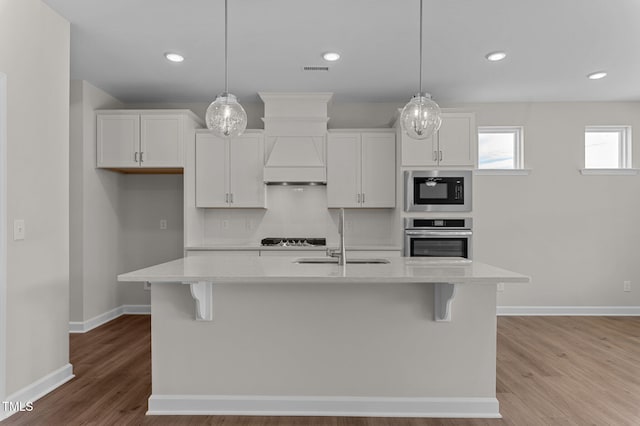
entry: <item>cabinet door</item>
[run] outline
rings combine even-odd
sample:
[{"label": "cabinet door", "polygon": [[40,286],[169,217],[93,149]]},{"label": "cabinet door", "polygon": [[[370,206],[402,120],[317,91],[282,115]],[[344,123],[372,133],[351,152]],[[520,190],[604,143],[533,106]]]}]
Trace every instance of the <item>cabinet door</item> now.
[{"label": "cabinet door", "polygon": [[361,138],[359,133],[333,133],[328,135],[327,156],[327,196],[329,208],[348,207],[360,207],[361,194]]},{"label": "cabinet door", "polygon": [[174,115],[144,115],[140,116],[141,136],[140,145],[141,167],[183,167],[183,145],[182,141],[183,131],[183,117]]},{"label": "cabinet door", "polygon": [[396,183],[395,179],[396,171],[396,157],[395,134],[391,133],[362,133],[362,206],[367,207],[394,208],[396,204]]},{"label": "cabinet door", "polygon": [[139,167],[138,154],[140,143],[140,124],[139,115],[130,114],[128,115],[97,115],[97,167]]},{"label": "cabinet door", "polygon": [[443,115],[443,119],[441,127],[438,133],[439,152],[441,151],[439,164],[442,166],[473,166],[474,162],[473,150],[473,146],[475,139],[475,121],[472,114],[468,113],[448,113]]},{"label": "cabinet door", "polygon": [[230,164],[229,168],[230,176],[229,187],[230,191],[230,207],[244,207],[265,208],[265,185],[263,176],[264,170],[264,144],[262,135],[258,134],[244,134],[240,136],[232,139],[229,141],[230,157]]},{"label": "cabinet door", "polygon": [[198,134],[196,137],[196,150],[195,154],[196,162],[196,207],[227,207],[228,187],[227,179],[228,173],[228,142],[223,139],[207,134]]},{"label": "cabinet door", "polygon": [[322,257],[326,256],[326,252],[321,250],[260,250],[260,256],[274,257],[278,256],[283,257],[296,257],[300,258],[313,257]]},{"label": "cabinet door", "polygon": [[203,256],[252,256],[256,257],[260,255],[260,251],[256,250],[188,250],[186,253],[186,257]]},{"label": "cabinet door", "polygon": [[437,165],[437,136],[435,135],[424,140],[417,140],[410,137],[401,129],[398,132],[401,139],[401,162],[402,166],[433,166]]}]

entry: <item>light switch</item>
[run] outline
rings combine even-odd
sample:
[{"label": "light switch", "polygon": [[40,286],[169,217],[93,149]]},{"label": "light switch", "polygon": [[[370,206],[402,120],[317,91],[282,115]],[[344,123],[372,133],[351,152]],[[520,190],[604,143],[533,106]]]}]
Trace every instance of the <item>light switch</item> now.
[{"label": "light switch", "polygon": [[22,219],[17,219],[15,220],[14,221],[14,241],[23,240],[25,239],[26,232],[25,225],[25,221]]},{"label": "light switch", "polygon": [[167,220],[165,219],[161,219],[160,222],[160,229],[162,230],[166,230],[167,228]]}]

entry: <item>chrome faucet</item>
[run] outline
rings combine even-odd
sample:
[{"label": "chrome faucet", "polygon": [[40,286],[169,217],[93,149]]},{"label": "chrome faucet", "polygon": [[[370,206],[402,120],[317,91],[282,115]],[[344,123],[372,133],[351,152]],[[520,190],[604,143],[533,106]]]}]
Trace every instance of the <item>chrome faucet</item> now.
[{"label": "chrome faucet", "polygon": [[341,208],[339,216],[338,231],[340,236],[339,247],[337,250],[327,248],[327,256],[334,257],[338,257],[338,265],[345,265],[346,261],[345,231],[345,213],[344,208]]}]

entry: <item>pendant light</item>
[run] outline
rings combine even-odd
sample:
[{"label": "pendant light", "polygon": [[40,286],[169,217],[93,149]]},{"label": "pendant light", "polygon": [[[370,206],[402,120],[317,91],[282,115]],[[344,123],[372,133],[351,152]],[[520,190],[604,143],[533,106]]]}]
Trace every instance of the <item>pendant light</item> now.
[{"label": "pendant light", "polygon": [[423,14],[423,0],[420,0],[420,37],[419,44],[420,48],[419,91],[405,106],[400,114],[401,125],[406,134],[414,139],[423,140],[429,138],[440,128],[441,122],[441,112],[440,108],[431,98],[430,94],[426,93],[422,94],[422,78],[423,54],[422,50]]},{"label": "pendant light", "polygon": [[236,97],[228,92],[228,29],[227,0],[224,3],[225,35],[224,56],[225,68],[225,87],[224,92],[218,95],[214,101],[209,106],[206,111],[205,120],[207,127],[216,135],[220,137],[227,138],[237,136],[243,133],[246,128],[247,122],[247,116],[245,110],[238,102]]}]

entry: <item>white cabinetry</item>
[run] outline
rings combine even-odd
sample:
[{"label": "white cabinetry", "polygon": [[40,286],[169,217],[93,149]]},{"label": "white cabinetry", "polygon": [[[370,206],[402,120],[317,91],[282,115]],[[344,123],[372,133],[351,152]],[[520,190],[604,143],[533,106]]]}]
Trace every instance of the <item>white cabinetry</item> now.
[{"label": "white cabinetry", "polygon": [[256,256],[256,257],[260,255],[260,251],[256,250],[186,250],[186,257],[205,256]]},{"label": "white cabinetry", "polygon": [[115,169],[169,169],[182,168],[184,164],[184,147],[185,141],[193,137],[195,129],[202,126],[201,120],[190,111],[186,110],[99,110],[97,114],[97,167]]},{"label": "white cabinetry", "polygon": [[341,207],[352,208],[364,207],[371,208],[395,208],[395,165],[395,133],[391,131],[337,131],[329,133],[327,151],[327,189],[328,207],[333,208]]},{"label": "white cabinetry", "polygon": [[322,257],[326,255],[326,251],[322,250],[260,250],[260,256],[274,257],[278,256],[279,257]]},{"label": "white cabinetry", "polygon": [[208,132],[198,132],[196,136],[195,159],[195,165],[196,207],[221,208],[229,207],[238,208],[265,208],[265,185],[263,179],[264,157],[264,146],[262,133],[258,131],[247,131],[241,136],[229,139],[219,138]]},{"label": "white cabinetry", "polygon": [[474,167],[474,156],[477,138],[477,132],[474,113],[458,112],[442,112],[442,125],[438,132],[430,138],[425,140],[415,140],[408,136],[404,131],[400,130],[402,154],[402,166],[463,166]]}]

